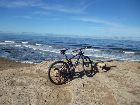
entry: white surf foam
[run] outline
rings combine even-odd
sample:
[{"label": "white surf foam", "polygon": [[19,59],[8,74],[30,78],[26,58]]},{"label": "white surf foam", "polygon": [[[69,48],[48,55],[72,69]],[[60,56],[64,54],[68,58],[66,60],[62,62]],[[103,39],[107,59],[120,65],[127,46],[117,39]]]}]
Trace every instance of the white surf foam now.
[{"label": "white surf foam", "polygon": [[33,64],[35,63],[31,61],[23,61],[20,63],[24,63]]},{"label": "white surf foam", "polygon": [[135,54],[135,52],[129,51],[122,51],[126,54]]},{"label": "white surf foam", "polygon": [[15,45],[15,47],[21,47],[21,45],[17,45],[19,44]]},{"label": "white surf foam", "polygon": [[0,45],[6,45],[8,43],[2,42],[0,42]]},{"label": "white surf foam", "polygon": [[85,49],[85,51],[96,52],[101,51],[98,49]]},{"label": "white surf foam", "polygon": [[29,45],[25,44],[27,45],[23,45],[24,47],[31,48],[34,50],[38,50],[47,52],[60,53],[60,49],[56,49],[51,46],[47,45],[41,45],[43,46],[39,45]]},{"label": "white surf foam", "polygon": [[9,43],[12,44],[16,42],[14,41],[5,41],[5,43]]},{"label": "white surf foam", "polygon": [[23,44],[28,44],[28,42],[26,41],[24,42],[21,43]]},{"label": "white surf foam", "polygon": [[43,44],[40,44],[36,43],[36,46],[41,46]]}]

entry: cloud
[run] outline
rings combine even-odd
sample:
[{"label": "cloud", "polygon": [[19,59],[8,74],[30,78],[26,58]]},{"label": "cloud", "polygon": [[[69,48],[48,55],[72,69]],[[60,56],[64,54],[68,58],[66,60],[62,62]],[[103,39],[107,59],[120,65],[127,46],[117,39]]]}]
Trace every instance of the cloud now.
[{"label": "cloud", "polygon": [[41,11],[37,10],[39,11],[35,11],[31,14],[38,15],[50,15],[50,12],[46,11]]},{"label": "cloud", "polygon": [[0,7],[9,8],[13,8],[26,7],[32,7],[39,6],[38,2],[40,1],[38,0],[0,0]]},{"label": "cloud", "polygon": [[[67,13],[76,13],[74,14],[78,13],[82,14],[80,13],[85,13],[86,9],[90,6],[90,3],[85,2],[81,2],[78,0],[72,1],[74,2],[74,6],[73,4],[69,4],[69,2],[66,4],[60,3],[62,2],[59,3],[45,4],[40,5],[40,8],[44,9],[42,10],[53,11]],[[79,2],[76,2],[77,1]]]},{"label": "cloud", "polygon": [[111,26],[117,26],[115,27],[120,26],[120,24],[113,22],[109,21],[96,18],[83,17],[81,18],[74,18],[77,20],[84,22],[88,22],[93,23],[106,25]]},{"label": "cloud", "polygon": [[13,16],[16,18],[21,18],[28,19],[32,19],[32,17],[27,15],[23,15],[25,16]]},{"label": "cloud", "polygon": [[97,18],[91,17],[93,18],[89,17],[81,17],[77,18],[74,18],[74,20],[85,22],[90,23],[92,24],[89,26],[88,25],[88,29],[93,31],[94,34],[98,34],[97,33],[100,35],[104,35],[108,36],[106,35],[111,36],[113,35],[120,36],[118,35],[123,36],[130,36],[134,35],[135,36],[139,36],[140,34],[140,27],[136,27],[123,24],[124,23],[119,23],[114,21],[102,20],[104,19]]},{"label": "cloud", "polygon": [[66,7],[62,5],[56,5],[48,6],[50,5],[46,5],[41,7],[43,10],[47,10],[60,12],[67,13],[82,13],[83,11],[83,9],[79,8],[72,8]]},{"label": "cloud", "polygon": [[109,33],[114,33],[112,32],[117,33],[119,34],[120,33],[123,35],[121,36],[126,35],[132,36],[135,35],[139,36],[140,34],[140,27],[136,27],[126,26],[122,26],[124,27],[113,28],[115,27],[111,27],[107,30],[111,32]]},{"label": "cloud", "polygon": [[76,1],[76,5],[72,6],[70,5],[69,7],[69,4],[65,4],[65,2],[63,5],[63,2],[55,3],[52,2],[52,3],[41,1],[43,0],[0,0],[0,7],[9,8],[17,8],[32,7],[36,7],[38,9],[42,9],[44,11],[53,11],[67,13],[83,13],[89,5],[89,3],[77,2]]}]

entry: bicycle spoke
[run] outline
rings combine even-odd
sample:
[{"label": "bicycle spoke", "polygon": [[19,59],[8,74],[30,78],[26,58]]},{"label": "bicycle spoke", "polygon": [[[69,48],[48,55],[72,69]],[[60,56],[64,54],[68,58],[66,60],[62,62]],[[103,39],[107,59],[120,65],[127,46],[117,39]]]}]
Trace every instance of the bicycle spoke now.
[{"label": "bicycle spoke", "polygon": [[84,58],[84,62],[83,67],[87,76],[92,76],[93,70],[92,62],[91,61],[89,57],[85,56]]},{"label": "bicycle spoke", "polygon": [[68,80],[66,78],[66,74],[68,70],[68,66],[66,66],[67,64],[66,63],[62,61],[57,61],[59,62],[54,62],[54,65],[53,63],[49,70],[49,78],[51,81],[52,82],[55,84],[59,84],[57,85],[62,84],[66,82],[64,81]]}]

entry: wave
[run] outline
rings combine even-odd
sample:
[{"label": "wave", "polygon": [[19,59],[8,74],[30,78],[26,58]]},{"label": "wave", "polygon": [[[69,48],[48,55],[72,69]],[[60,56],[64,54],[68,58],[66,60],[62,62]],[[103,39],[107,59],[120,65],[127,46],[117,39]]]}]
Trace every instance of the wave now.
[{"label": "wave", "polygon": [[91,48],[87,48],[86,50],[85,48],[85,51],[92,52],[97,52],[102,51],[100,49],[96,49],[92,48],[91,50]]},{"label": "wave", "polygon": [[56,49],[49,45],[35,44],[37,45],[22,45],[25,47],[30,48],[34,50],[38,50],[47,52],[60,53],[60,49]]},{"label": "wave", "polygon": [[6,45],[8,43],[2,42],[0,42],[0,45]]},{"label": "wave", "polygon": [[24,42],[20,42],[23,44],[28,44],[28,42],[26,41]]},{"label": "wave", "polygon": [[5,43],[7,43],[12,44],[16,42],[14,41],[5,41]]},{"label": "wave", "polygon": [[36,64],[32,61],[21,61],[21,63],[25,63],[32,64]]},{"label": "wave", "polygon": [[16,44],[15,47],[22,47],[22,45]]},{"label": "wave", "polygon": [[40,44],[36,43],[36,46],[41,46],[43,44]]},{"label": "wave", "polygon": [[[60,50],[68,46],[63,45],[63,46],[56,44],[43,44],[38,42],[22,41],[12,41],[8,40],[6,41],[0,42],[0,56],[4,56],[3,55],[9,58],[14,58],[17,60],[21,61],[25,63],[31,63],[40,62],[44,60],[45,58],[50,59],[57,59],[62,58],[64,57],[60,54]],[[89,48],[84,50],[84,52],[86,56],[90,56],[91,58],[95,58],[99,59],[103,58],[104,59],[108,59],[127,60],[140,61],[140,55],[139,51],[136,52],[134,51],[122,48],[118,48],[110,49],[103,48],[96,46]],[[75,47],[70,47],[66,54],[71,55],[73,50],[76,48],[78,48],[82,46],[86,46],[90,44],[77,44],[77,46]],[[79,47],[77,47],[78,45]],[[29,59],[26,59],[27,58]]]},{"label": "wave", "polygon": [[3,41],[5,42],[0,42],[0,45],[13,44],[16,42],[14,41]]},{"label": "wave", "polygon": [[126,54],[135,54],[135,52],[129,51],[122,51]]}]

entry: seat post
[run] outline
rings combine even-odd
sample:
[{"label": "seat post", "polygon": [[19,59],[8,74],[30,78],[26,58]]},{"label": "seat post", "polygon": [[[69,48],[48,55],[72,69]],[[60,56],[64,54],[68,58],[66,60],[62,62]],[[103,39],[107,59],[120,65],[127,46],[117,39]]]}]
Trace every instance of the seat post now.
[{"label": "seat post", "polygon": [[66,54],[64,54],[67,61],[69,61],[69,60]]}]

